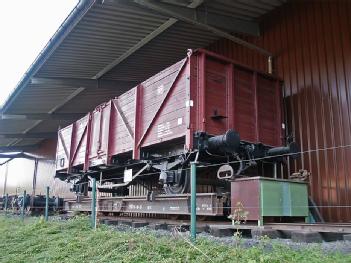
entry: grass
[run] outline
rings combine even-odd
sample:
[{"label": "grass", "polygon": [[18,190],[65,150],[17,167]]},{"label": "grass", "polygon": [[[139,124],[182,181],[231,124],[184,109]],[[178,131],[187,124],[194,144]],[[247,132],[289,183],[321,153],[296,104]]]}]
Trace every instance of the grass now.
[{"label": "grass", "polygon": [[199,239],[194,247],[184,239],[167,236],[161,237],[142,231],[116,231],[106,226],[101,226],[95,231],[91,230],[88,218],[78,218],[63,222],[45,222],[41,219],[28,219],[24,223],[17,219],[0,216],[0,262],[76,262],[194,262],[198,263],[203,262],[284,262],[351,262],[351,256],[336,254],[325,255],[318,249],[312,249],[296,251],[283,246],[274,245],[271,251],[267,252],[262,246],[253,247],[248,249],[216,243],[206,239]]}]

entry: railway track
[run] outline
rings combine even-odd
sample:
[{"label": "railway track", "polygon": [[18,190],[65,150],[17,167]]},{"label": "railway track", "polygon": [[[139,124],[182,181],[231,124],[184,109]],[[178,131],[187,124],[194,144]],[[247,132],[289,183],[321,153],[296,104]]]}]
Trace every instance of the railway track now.
[{"label": "railway track", "polygon": [[271,229],[280,230],[286,230],[297,231],[295,230],[303,231],[307,231],[324,232],[329,233],[327,232],[340,233],[351,233],[351,223],[318,223],[314,224],[302,223],[269,223],[264,225],[266,226],[264,227],[270,227]]},{"label": "railway track", "polygon": [[[144,222],[150,224],[150,225],[155,224],[166,224],[170,225],[179,226],[184,225],[182,226],[190,225],[190,220],[186,219],[171,219],[163,218],[165,219],[155,218],[146,218],[142,217],[138,218],[133,217],[117,216],[119,217],[113,216],[101,216],[100,218],[99,216],[99,221],[103,223],[106,221],[115,221],[122,222],[123,225],[127,222]],[[220,220],[199,220],[201,221],[197,221],[197,225],[204,226],[218,225],[219,226],[231,226],[231,223],[227,220],[228,221]]]},{"label": "railway track", "polygon": [[[233,231],[238,230],[251,232],[253,230],[273,231],[286,232],[322,233],[346,234],[351,234],[351,223],[317,223],[313,224],[305,223],[267,223],[262,226],[258,227],[257,224],[251,223],[237,225],[233,225],[227,220],[205,220],[197,222],[198,232],[208,232],[212,233],[216,230],[220,230],[223,232],[231,233]],[[119,224],[139,227],[144,226],[165,225],[169,226],[168,229],[175,227],[183,227],[186,231],[190,225],[190,221],[186,219],[177,220],[171,219],[147,218],[119,217],[107,216],[99,217],[100,222],[114,225]]]},{"label": "railway track", "polygon": [[[313,224],[305,223],[267,223],[262,226],[257,226],[257,224],[250,222],[237,225],[232,225],[229,220],[223,220],[223,218],[217,218],[214,220],[208,220],[203,217],[202,220],[197,220],[197,233],[205,232],[215,237],[232,237],[236,231],[240,231],[243,235],[243,237],[254,238],[258,238],[262,236],[267,236],[271,238],[286,238],[291,239],[296,242],[319,242],[326,241],[347,240],[351,241],[351,223],[317,223]],[[110,216],[100,215],[97,220],[102,224],[117,226],[129,226],[133,228],[139,228],[144,227],[155,230],[165,230],[172,231],[175,229],[180,232],[185,232],[190,230],[190,222],[187,218],[183,219],[161,218],[131,217],[127,216]],[[66,219],[72,217],[69,214],[64,217]],[[4,211],[0,211],[0,214],[5,214]]]}]

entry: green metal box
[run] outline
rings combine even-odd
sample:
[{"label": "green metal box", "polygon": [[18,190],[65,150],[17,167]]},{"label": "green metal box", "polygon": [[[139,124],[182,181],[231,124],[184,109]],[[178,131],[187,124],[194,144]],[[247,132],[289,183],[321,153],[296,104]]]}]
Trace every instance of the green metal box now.
[{"label": "green metal box", "polygon": [[276,179],[263,177],[252,177],[239,179],[231,183],[231,200],[232,212],[238,205],[242,206],[242,209],[248,212],[245,220],[254,220],[261,224],[263,223],[264,217],[285,217],[308,218],[308,197],[307,184],[303,182],[291,180]]}]

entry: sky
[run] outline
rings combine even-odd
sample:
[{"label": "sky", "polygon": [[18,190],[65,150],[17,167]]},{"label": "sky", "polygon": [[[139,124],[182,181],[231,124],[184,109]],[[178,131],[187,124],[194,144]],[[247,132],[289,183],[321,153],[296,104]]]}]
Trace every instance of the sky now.
[{"label": "sky", "polygon": [[50,39],[61,24],[78,2],[78,0],[11,0],[9,1],[2,1],[0,11],[0,106],[1,107],[29,67],[46,44]]}]

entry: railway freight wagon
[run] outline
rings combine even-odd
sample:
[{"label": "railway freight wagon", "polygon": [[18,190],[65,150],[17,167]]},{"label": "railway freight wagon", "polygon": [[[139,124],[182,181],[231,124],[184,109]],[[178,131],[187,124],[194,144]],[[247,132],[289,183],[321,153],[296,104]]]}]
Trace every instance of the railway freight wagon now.
[{"label": "railway freight wagon", "polygon": [[295,143],[285,139],[282,105],[281,82],[278,78],[237,63],[225,57],[201,49],[188,53],[187,57],[152,77],[118,97],[100,105],[93,111],[74,123],[58,131],[58,140],[56,160],[56,177],[74,183],[72,189],[78,195],[77,200],[66,201],[66,210],[90,211],[89,192],[92,188],[89,184],[90,178],[94,177],[99,181],[98,188],[100,195],[98,208],[101,212],[122,213],[189,214],[189,194],[190,162],[198,162],[197,181],[197,210],[199,215],[220,216],[230,212],[231,183],[242,177],[277,177],[276,164],[284,161],[286,155],[290,155],[298,151]]}]

